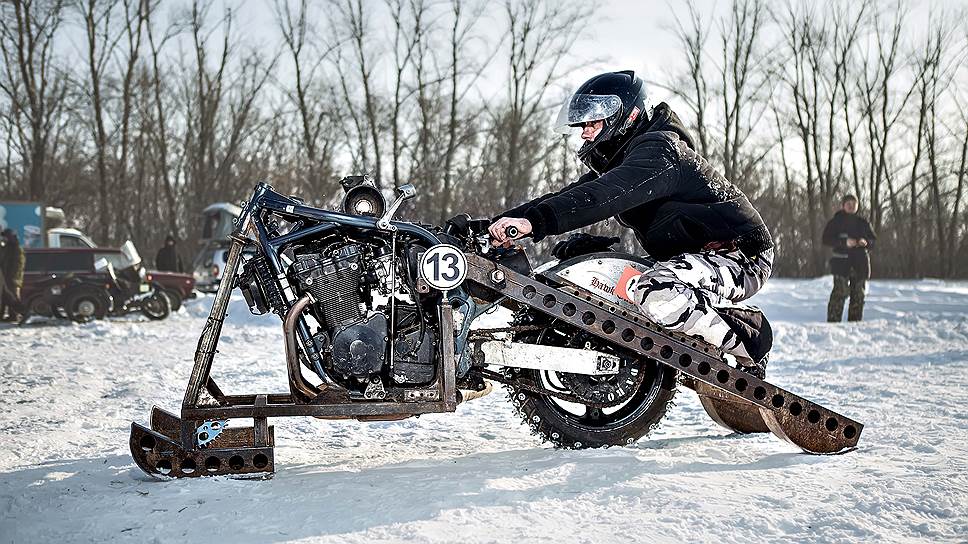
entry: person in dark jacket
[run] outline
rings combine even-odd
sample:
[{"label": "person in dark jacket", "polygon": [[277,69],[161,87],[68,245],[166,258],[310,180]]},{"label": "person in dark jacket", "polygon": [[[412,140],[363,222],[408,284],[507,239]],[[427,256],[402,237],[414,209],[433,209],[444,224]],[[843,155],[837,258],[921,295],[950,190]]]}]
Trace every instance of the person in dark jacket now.
[{"label": "person in dark jacket", "polygon": [[829,262],[833,279],[833,287],[827,307],[827,322],[841,322],[843,314],[844,303],[849,295],[848,321],[862,321],[866,286],[871,270],[868,252],[873,246],[876,237],[868,221],[857,214],[859,200],[853,195],[847,195],[842,199],[841,208],[827,224],[822,235],[822,243],[833,248],[832,256]]},{"label": "person in dark jacket", "polygon": [[0,250],[0,277],[4,278],[0,284],[0,318],[7,320],[18,320],[18,314],[22,313],[22,307],[20,299],[20,294],[23,283],[25,260],[25,253],[19,242],[16,232],[8,228],[0,232],[3,246]]},{"label": "person in dark jacket", "polygon": [[182,273],[184,269],[183,263],[176,247],[176,241],[174,236],[169,234],[166,238],[164,246],[157,251],[155,262],[156,266],[159,271],[166,271]]},{"label": "person in dark jacket", "polygon": [[746,196],[719,173],[694,148],[694,143],[676,114],[663,102],[651,109],[643,83],[632,71],[601,74],[584,83],[562,108],[558,124],[581,129],[584,142],[577,155],[591,171],[558,192],[552,192],[500,214],[489,229],[495,244],[508,244],[507,227],[516,227],[519,237],[530,236],[536,240],[589,226],[614,216],[634,233],[641,245],[659,263],[624,284],[629,297],[647,317],[666,328],[699,337],[733,355],[739,366],[760,375],[765,367],[766,355],[772,345],[772,331],[759,309],[737,304],[755,294],[770,276],[773,262],[773,241],[767,227]]}]

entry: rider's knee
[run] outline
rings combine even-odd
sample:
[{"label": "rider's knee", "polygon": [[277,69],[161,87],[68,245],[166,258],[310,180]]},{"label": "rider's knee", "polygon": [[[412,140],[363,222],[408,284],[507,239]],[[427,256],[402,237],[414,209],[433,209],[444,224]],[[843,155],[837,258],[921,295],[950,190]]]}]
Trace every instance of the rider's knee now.
[{"label": "rider's knee", "polygon": [[644,274],[636,280],[634,287],[634,299],[642,314],[654,322],[665,327],[673,327],[685,321],[696,308],[698,301],[693,289],[679,281],[663,277],[655,277]]}]

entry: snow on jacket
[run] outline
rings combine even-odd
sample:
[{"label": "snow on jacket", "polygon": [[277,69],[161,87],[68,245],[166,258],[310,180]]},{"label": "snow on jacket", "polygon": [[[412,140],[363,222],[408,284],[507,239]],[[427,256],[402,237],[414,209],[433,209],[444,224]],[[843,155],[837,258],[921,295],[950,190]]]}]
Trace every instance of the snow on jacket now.
[{"label": "snow on jacket", "polygon": [[694,150],[692,141],[678,117],[667,104],[661,103],[655,108],[652,122],[640,128],[627,145],[611,162],[608,168],[600,177],[591,171],[560,191],[545,195],[506,212],[502,216],[527,218],[532,225],[535,240],[585,227],[617,215],[620,223],[632,229],[640,243],[651,256],[663,260],[684,253],[694,253],[710,245],[733,244],[751,257],[773,246],[769,230],[746,196],[714,169]]},{"label": "snow on jacket", "polygon": [[[876,237],[868,221],[855,213],[849,213],[839,210],[827,224],[822,235],[822,244],[833,247],[833,252],[830,261],[831,273],[840,276],[852,276],[868,279],[870,275],[870,264],[868,250],[873,247]],[[858,247],[848,248],[846,242],[849,237],[856,240],[862,238],[867,241],[867,247]]]}]

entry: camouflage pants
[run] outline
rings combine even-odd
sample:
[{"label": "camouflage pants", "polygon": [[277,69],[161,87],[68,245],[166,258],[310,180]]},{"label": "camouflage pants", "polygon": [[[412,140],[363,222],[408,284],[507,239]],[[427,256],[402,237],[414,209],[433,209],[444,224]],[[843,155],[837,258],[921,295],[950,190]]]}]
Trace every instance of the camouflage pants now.
[{"label": "camouflage pants", "polygon": [[847,276],[833,275],[833,288],[830,295],[827,310],[827,322],[840,322],[842,319],[844,303],[849,295],[848,316],[848,321],[862,321],[866,287],[866,279],[855,276]]},{"label": "camouflage pants", "polygon": [[750,258],[738,250],[685,254],[657,263],[649,270],[629,282],[627,290],[643,314],[667,329],[698,337],[741,359],[752,360],[744,345],[717,310],[745,300],[758,292],[771,274],[774,255],[772,249]]}]

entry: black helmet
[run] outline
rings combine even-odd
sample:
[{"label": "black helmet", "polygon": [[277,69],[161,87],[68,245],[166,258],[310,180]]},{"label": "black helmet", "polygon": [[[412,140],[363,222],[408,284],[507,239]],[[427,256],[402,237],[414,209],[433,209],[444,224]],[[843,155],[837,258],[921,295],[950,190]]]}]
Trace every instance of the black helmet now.
[{"label": "black helmet", "polygon": [[585,142],[578,151],[578,157],[587,167],[600,174],[605,171],[642,122],[646,122],[651,113],[648,97],[643,82],[631,71],[603,73],[590,79],[580,86],[561,109],[555,126],[560,129],[579,127],[590,121],[604,120],[604,126],[594,140]]}]

